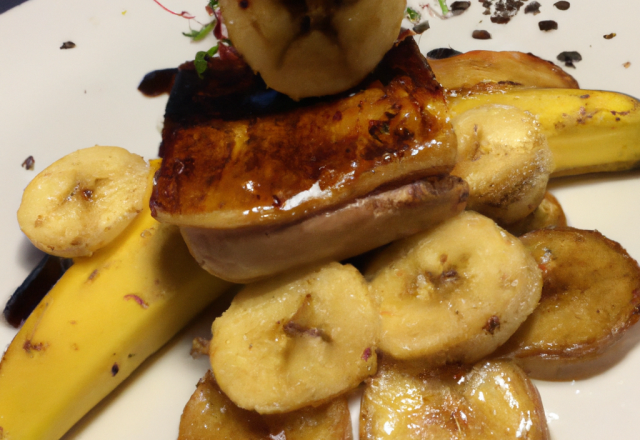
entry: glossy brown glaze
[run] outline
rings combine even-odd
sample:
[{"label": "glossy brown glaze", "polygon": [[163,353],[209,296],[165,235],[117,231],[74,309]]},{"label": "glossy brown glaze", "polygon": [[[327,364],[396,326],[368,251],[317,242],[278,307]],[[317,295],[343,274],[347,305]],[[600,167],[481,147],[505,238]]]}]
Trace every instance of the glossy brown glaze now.
[{"label": "glossy brown glaze", "polygon": [[228,63],[213,59],[203,81],[199,81],[191,66],[183,66],[179,73],[167,107],[161,152],[164,158],[151,201],[152,210],[160,221],[184,225],[217,228],[230,228],[260,224],[281,224],[352,200],[391,182],[448,173],[454,164],[456,155],[455,137],[446,117],[446,110],[442,91],[414,41],[410,38],[402,41],[388,53],[380,65],[358,88],[330,98],[304,100],[297,102],[270,90],[239,61]]},{"label": "glossy brown glaze", "polygon": [[170,68],[168,69],[163,69],[152,71],[145,75],[138,87],[138,90],[144,95],[148,97],[155,97],[171,91],[176,76],[178,72],[178,68]]}]

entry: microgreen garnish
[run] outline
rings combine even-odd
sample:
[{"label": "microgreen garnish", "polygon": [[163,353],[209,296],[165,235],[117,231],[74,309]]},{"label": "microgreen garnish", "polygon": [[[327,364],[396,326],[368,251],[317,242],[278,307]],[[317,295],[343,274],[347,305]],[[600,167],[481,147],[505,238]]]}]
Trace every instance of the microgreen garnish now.
[{"label": "microgreen garnish", "polygon": [[211,48],[207,51],[198,51],[195,56],[194,62],[194,66],[198,75],[202,79],[203,77],[203,73],[207,70],[208,58],[213,56],[217,53],[219,48],[217,44]]},{"label": "microgreen garnish", "polygon": [[447,15],[450,12],[448,6],[447,8],[446,0],[438,0],[439,3],[442,10],[443,15]]},{"label": "microgreen garnish", "polygon": [[413,23],[415,23],[419,22],[421,18],[421,14],[417,11],[410,7],[407,7],[405,14],[408,19]]},{"label": "microgreen garnish", "polygon": [[192,30],[187,33],[183,32],[183,35],[190,38],[194,41],[199,41],[203,39],[210,33],[211,33],[216,24],[216,20],[215,20],[203,27],[199,30]]}]

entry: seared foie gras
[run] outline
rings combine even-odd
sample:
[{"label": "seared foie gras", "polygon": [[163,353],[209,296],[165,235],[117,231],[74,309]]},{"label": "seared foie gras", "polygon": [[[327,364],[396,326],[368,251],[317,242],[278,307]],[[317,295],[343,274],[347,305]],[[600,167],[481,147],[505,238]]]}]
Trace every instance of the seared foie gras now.
[{"label": "seared foie gras", "polygon": [[393,189],[359,198],[341,207],[311,216],[296,222],[280,225],[224,229],[217,229],[185,226],[181,228],[184,237],[199,262],[211,271],[226,279],[244,283],[260,279],[288,268],[324,261],[339,260],[354,256],[431,227],[463,210],[468,196],[468,184],[458,177],[447,175],[418,181]]},{"label": "seared foie gras", "polygon": [[[208,270],[223,278],[239,281],[211,263],[210,241],[202,237],[209,229],[215,237],[240,234],[258,228],[282,228],[345,206],[372,193],[380,194],[380,187],[395,188],[420,179],[446,176],[456,163],[456,138],[447,118],[447,111],[442,91],[412,38],[407,38],[395,46],[371,75],[357,88],[333,97],[295,101],[266,88],[262,80],[240,61],[231,62],[212,59],[202,81],[190,65],[183,66],[177,76],[167,107],[162,147],[163,163],[157,178],[151,205],[158,221],[179,225],[194,256]],[[360,246],[350,255],[322,256],[326,258],[347,257],[383,244],[365,235],[362,240],[376,243]],[[446,211],[453,215],[466,197],[464,187]],[[292,256],[287,259],[298,265],[308,258]],[[304,253],[317,253],[316,248],[299,246]],[[288,240],[273,240],[274,249]],[[187,228],[198,228],[198,234],[185,233]],[[425,216],[425,228],[431,224],[428,212]]]}]

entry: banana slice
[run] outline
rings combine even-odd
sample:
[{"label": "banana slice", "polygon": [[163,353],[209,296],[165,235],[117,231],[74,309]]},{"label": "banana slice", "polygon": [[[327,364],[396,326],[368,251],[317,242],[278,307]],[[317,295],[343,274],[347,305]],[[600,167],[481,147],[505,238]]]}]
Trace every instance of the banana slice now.
[{"label": "banana slice", "polygon": [[376,66],[398,37],[406,3],[405,0],[241,0],[221,0],[220,4],[230,38],[249,65],[262,76],[268,86],[295,99],[333,94],[343,91],[357,84]]},{"label": "banana slice", "polygon": [[532,115],[515,107],[499,105],[484,105],[465,112],[452,121],[458,140],[458,162],[451,174],[461,177],[469,183],[470,193],[467,208],[481,213],[493,219],[501,225],[509,225],[529,215],[540,203],[544,196],[549,176],[553,169],[552,155],[545,138],[540,132],[539,125]]},{"label": "banana slice", "polygon": [[234,299],[228,311],[214,321],[212,328],[213,336],[210,346],[210,360],[215,377],[224,393],[239,407],[264,413],[284,413],[310,405],[316,406],[353,388],[376,371],[376,356],[375,352],[378,328],[375,310],[370,301],[366,284],[361,274],[353,267],[332,263],[317,269],[284,275],[245,287]]},{"label": "banana slice", "polygon": [[542,286],[541,273],[532,257],[518,240],[497,226],[493,221],[474,212],[466,211],[436,227],[394,244],[381,253],[366,272],[381,316],[381,332],[379,348],[397,359],[420,359],[435,365],[447,362],[474,362],[492,352],[509,337],[535,308],[540,298]]},{"label": "banana slice", "polygon": [[265,440],[269,439],[294,440],[352,440],[352,428],[347,397],[341,397],[319,407],[309,407],[286,414],[262,415],[239,408],[222,393],[210,371],[208,371],[198,384],[196,389],[184,409],[180,421],[178,440],[236,439],[247,440]]},{"label": "banana slice", "polygon": [[531,252],[542,269],[544,286],[540,303],[536,309],[506,344],[500,349],[501,355],[511,357],[533,377],[545,379],[573,379],[594,373],[589,368],[600,368],[596,361],[613,346],[640,317],[640,268],[637,263],[620,244],[608,239],[598,232],[566,227],[540,230],[523,235],[520,239]]},{"label": "banana slice", "polygon": [[526,233],[537,230],[555,226],[563,227],[567,226],[567,219],[562,207],[557,199],[551,193],[546,192],[544,197],[540,204],[531,214],[519,221],[509,225],[506,228],[508,232],[515,236],[520,236]]},{"label": "banana slice", "polygon": [[95,146],[72,153],[55,162],[35,177],[25,189],[18,212],[18,221],[21,229],[36,247],[47,253],[67,258],[90,256],[93,252],[109,243],[123,231],[143,208],[149,165],[139,156],[118,147]]},{"label": "banana slice", "polygon": [[541,399],[536,388],[523,371],[512,363],[503,361],[486,361],[471,367],[449,366],[434,370],[412,369],[397,365],[382,365],[377,375],[369,381],[362,400],[360,420],[360,440],[390,440],[394,439],[413,440],[436,439],[515,439],[544,440],[550,438]]}]

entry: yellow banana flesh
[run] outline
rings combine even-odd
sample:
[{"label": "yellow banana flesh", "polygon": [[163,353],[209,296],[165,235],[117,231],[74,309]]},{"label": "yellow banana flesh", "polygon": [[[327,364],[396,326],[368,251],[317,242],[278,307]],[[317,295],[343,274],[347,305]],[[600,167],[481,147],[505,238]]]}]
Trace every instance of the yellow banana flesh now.
[{"label": "yellow banana flesh", "polygon": [[[0,364],[0,440],[57,440],[87,412],[126,378],[149,356],[163,345],[200,311],[231,285],[208,274],[190,256],[177,227],[161,224],[152,218],[148,206],[116,240],[90,257],[78,258],[26,321],[10,345]],[[152,164],[152,177],[159,164]]]},{"label": "yellow banana flesh", "polygon": [[448,97],[449,104],[452,118],[472,108],[487,104],[498,104],[514,106],[531,113],[537,117],[554,157],[555,167],[552,177],[563,176],[603,171],[619,171],[634,168],[640,163],[640,102],[632,97],[614,92],[573,89],[516,88],[494,92],[468,93]]}]

